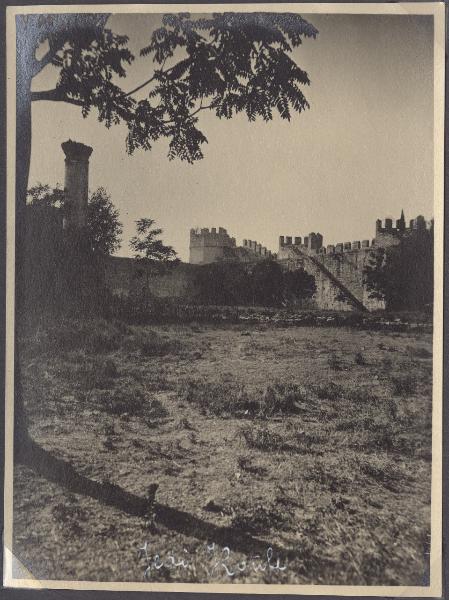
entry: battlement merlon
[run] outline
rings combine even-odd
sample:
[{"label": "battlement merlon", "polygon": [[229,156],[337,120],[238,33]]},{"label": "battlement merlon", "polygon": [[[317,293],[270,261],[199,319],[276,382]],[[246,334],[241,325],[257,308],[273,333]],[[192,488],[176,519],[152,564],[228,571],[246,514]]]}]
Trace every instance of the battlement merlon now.
[{"label": "battlement merlon", "polygon": [[279,236],[279,250],[287,246],[297,246],[310,249],[308,250],[317,251],[323,246],[323,236],[319,233],[313,232],[303,238],[299,236]]},{"label": "battlement merlon", "polygon": [[430,228],[430,223],[426,222],[424,217],[420,215],[409,221],[409,226],[407,227],[403,210],[401,213],[401,217],[395,221],[395,228],[393,225],[393,220],[390,218],[386,218],[383,224],[381,219],[376,219],[376,238],[383,236],[393,236],[397,237],[401,235],[418,229],[421,230]]},{"label": "battlement merlon", "polygon": [[214,227],[209,230],[209,228],[191,228],[190,233],[190,247],[209,246],[236,247],[236,239],[230,237],[226,229],[219,227],[217,233],[217,228]]}]

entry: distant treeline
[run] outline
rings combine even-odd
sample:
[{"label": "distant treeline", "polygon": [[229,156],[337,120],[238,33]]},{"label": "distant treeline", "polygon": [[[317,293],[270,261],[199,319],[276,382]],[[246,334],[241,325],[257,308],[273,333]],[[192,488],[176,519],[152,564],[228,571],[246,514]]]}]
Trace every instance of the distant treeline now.
[{"label": "distant treeline", "polygon": [[221,262],[213,263],[199,267],[194,281],[194,286],[196,290],[196,301],[201,304],[210,305],[244,306],[251,305],[276,307],[280,306],[300,304],[305,300],[312,297],[316,289],[314,277],[302,270],[286,271],[273,259],[265,259],[252,264],[244,263],[233,263]]}]

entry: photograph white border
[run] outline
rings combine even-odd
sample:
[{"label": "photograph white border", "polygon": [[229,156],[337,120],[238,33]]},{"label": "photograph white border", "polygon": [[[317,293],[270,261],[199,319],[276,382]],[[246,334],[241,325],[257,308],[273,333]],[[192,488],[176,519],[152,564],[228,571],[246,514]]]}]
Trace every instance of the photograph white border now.
[{"label": "photograph white border", "polygon": [[[442,597],[442,435],[443,309],[444,235],[444,106],[445,48],[445,6],[443,2],[391,4],[338,3],[264,4],[251,3],[233,4],[113,4],[8,6],[6,10],[7,106],[7,173],[6,328],[5,351],[5,448],[4,515],[4,586],[14,588],[135,591],[274,594],[411,597]],[[202,584],[80,581],[21,579],[13,578],[13,564],[16,560],[12,553],[13,528],[13,445],[14,401],[14,336],[15,226],[15,176],[16,48],[15,16],[20,14],[97,12],[120,13],[143,13],[186,12],[195,13],[227,11],[235,12],[281,12],[343,14],[434,15],[434,215],[435,223],[433,363],[432,448],[430,580],[430,586],[358,586],[259,584]]]}]

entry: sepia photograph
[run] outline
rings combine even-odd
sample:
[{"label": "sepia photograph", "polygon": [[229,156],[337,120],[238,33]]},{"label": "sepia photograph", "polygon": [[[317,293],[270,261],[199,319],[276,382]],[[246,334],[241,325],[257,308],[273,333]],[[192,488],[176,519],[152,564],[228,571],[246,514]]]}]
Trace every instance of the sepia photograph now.
[{"label": "sepia photograph", "polygon": [[427,597],[441,597],[443,238],[444,3],[265,4],[8,6],[7,11],[7,156],[6,415],[4,579],[5,587]]}]

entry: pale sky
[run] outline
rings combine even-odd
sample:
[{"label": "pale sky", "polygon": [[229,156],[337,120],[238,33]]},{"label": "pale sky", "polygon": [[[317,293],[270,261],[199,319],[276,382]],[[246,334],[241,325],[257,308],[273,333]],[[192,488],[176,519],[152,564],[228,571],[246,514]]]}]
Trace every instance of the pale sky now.
[{"label": "pale sky", "polygon": [[[256,240],[276,252],[279,235],[305,236],[312,231],[323,233],[325,244],[373,238],[376,218],[398,218],[403,207],[407,221],[421,213],[427,218],[433,217],[433,32],[432,17],[409,15],[302,15],[320,31],[316,39],[307,39],[294,53],[295,61],[310,74],[311,86],[302,88],[312,108],[286,122],[277,117],[270,123],[249,123],[243,115],[231,120],[219,120],[212,114],[201,114],[200,126],[210,142],[204,146],[205,159],[193,165],[167,159],[167,142],[159,141],[151,152],[138,151],[131,157],[125,153],[126,126],[116,126],[108,130],[92,116],[83,119],[79,108],[62,103],[34,102],[30,185],[40,182],[64,186],[64,159],[60,144],[69,138],[92,146],[94,150],[90,162],[90,190],[105,186],[118,210],[124,225],[123,243],[119,255],[132,255],[127,243],[134,232],[134,221],[142,217],[153,217],[164,230],[163,241],[173,246],[182,260],[187,260],[190,227],[225,227],[240,245],[243,238]],[[114,15],[107,24],[114,32],[129,35],[131,48],[137,57],[121,85],[127,91],[150,76],[153,66],[151,57],[139,58],[138,52],[148,41],[159,15]],[[56,70],[49,65],[35,82],[35,89],[51,88]]]}]

